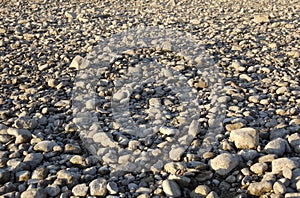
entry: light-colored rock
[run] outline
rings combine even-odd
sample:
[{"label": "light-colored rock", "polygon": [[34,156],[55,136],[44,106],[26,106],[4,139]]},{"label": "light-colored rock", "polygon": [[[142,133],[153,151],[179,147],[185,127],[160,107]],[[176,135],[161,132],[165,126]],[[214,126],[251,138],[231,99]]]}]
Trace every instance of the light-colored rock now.
[{"label": "light-colored rock", "polygon": [[237,129],[230,132],[230,140],[234,142],[235,146],[239,149],[254,149],[257,147],[258,143],[258,135],[255,129],[251,128],[240,128],[242,129]]},{"label": "light-colored rock", "polygon": [[21,198],[46,198],[47,196],[47,194],[43,191],[45,190],[34,188],[30,189],[29,189],[25,191],[21,194]]},{"label": "light-colored rock", "polygon": [[258,196],[263,195],[263,194],[271,191],[272,189],[272,183],[268,181],[260,181],[262,182],[257,182],[251,183],[248,187],[248,192],[252,195]]},{"label": "light-colored rock", "polygon": [[273,188],[274,192],[277,194],[284,194],[286,191],[286,186],[282,183],[278,181],[274,183]]},{"label": "light-colored rock", "polygon": [[90,194],[93,196],[105,196],[107,192],[107,183],[106,179],[102,178],[99,178],[94,180],[89,184],[90,190]]},{"label": "light-colored rock", "polygon": [[74,195],[75,196],[83,196],[83,197],[87,195],[87,192],[89,188],[86,184],[78,184],[74,186],[72,190],[72,192]]},{"label": "light-colored rock", "polygon": [[162,182],[162,186],[163,190],[166,195],[166,196],[173,197],[181,197],[181,192],[180,188],[176,182],[172,180],[165,180]]},{"label": "light-colored rock", "polygon": [[251,171],[255,173],[260,175],[264,173],[268,168],[268,165],[265,163],[257,163],[253,164],[250,168]]},{"label": "light-colored rock", "polygon": [[51,152],[53,148],[53,147],[57,145],[57,143],[53,141],[43,140],[45,141],[42,141],[38,143],[34,146],[34,150],[36,151]]},{"label": "light-colored rock", "polygon": [[200,185],[198,186],[192,191],[190,195],[192,198],[205,197],[209,194],[211,190],[210,189],[208,186],[204,185]]},{"label": "light-colored rock", "polygon": [[272,161],[272,172],[274,173],[278,173],[284,169],[284,168],[288,168],[292,170],[295,168],[297,168],[299,166],[297,162],[291,159],[285,157],[283,158],[279,158]]},{"label": "light-colored rock", "polygon": [[256,23],[262,23],[266,22],[266,23],[270,21],[270,16],[267,14],[258,14],[254,15],[253,21]]},{"label": "light-colored rock", "polygon": [[228,153],[224,153],[219,155],[213,159],[209,161],[209,164],[212,169],[216,171],[216,173],[220,174],[221,175],[225,175],[227,174],[237,166],[238,166],[239,162],[239,158],[235,155],[233,155]]}]

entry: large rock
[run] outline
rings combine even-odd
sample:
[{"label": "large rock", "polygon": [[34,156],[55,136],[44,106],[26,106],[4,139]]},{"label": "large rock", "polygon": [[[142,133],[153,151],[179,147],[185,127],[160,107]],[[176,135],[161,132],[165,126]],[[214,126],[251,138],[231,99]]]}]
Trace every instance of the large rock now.
[{"label": "large rock", "polygon": [[218,156],[211,160],[209,162],[210,167],[214,170],[220,175],[226,175],[232,170],[239,164],[239,158],[235,155],[230,154],[228,153],[224,153],[219,155]]},{"label": "large rock", "polygon": [[240,128],[242,129],[237,129],[230,132],[230,140],[234,142],[235,146],[239,149],[254,149],[257,147],[259,139],[258,139],[259,137],[255,129],[251,128]]}]

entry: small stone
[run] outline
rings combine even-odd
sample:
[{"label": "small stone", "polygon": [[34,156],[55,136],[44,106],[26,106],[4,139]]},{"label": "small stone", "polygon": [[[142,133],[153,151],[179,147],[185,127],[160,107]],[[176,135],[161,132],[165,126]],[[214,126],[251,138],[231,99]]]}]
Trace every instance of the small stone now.
[{"label": "small stone", "polygon": [[48,86],[53,87],[57,86],[55,85],[57,84],[55,79],[49,79],[47,83],[48,83]]},{"label": "small stone", "polygon": [[272,183],[268,181],[263,181],[259,182],[256,182],[252,183],[249,185],[247,190],[248,190],[251,195],[259,196],[264,194],[265,193],[270,192],[272,189]]},{"label": "small stone", "polygon": [[208,198],[219,198],[218,194],[216,192],[212,191],[205,197]]},{"label": "small stone", "polygon": [[70,19],[75,19],[77,15],[75,14],[77,13],[71,12],[65,12],[65,16]]},{"label": "small stone", "polygon": [[300,134],[298,133],[293,133],[295,134],[291,134],[288,138],[288,141],[289,143],[292,147],[296,153],[300,153]]},{"label": "small stone", "polygon": [[21,198],[44,198],[48,197],[46,196],[47,194],[43,191],[45,190],[38,188],[40,189],[33,188],[31,189],[29,189],[25,191],[21,194]]},{"label": "small stone", "polygon": [[76,185],[73,187],[72,192],[74,195],[75,196],[81,196],[85,197],[87,194],[88,189],[89,187],[85,184],[80,184]]},{"label": "small stone", "polygon": [[53,147],[57,145],[57,143],[53,141],[43,140],[45,141],[42,141],[38,143],[34,146],[34,150],[37,151],[49,152],[52,151]]},{"label": "small stone", "polygon": [[224,153],[219,155],[213,159],[209,161],[209,164],[213,170],[215,170],[218,174],[222,175],[226,175],[227,174],[237,166],[238,166],[239,162],[239,158],[235,155],[233,155],[228,153]]},{"label": "small stone", "polygon": [[257,163],[253,164],[250,168],[250,170],[254,173],[258,174],[259,175],[263,174],[268,168],[268,165],[265,163]]},{"label": "small stone", "polygon": [[257,147],[258,143],[258,135],[255,129],[251,128],[240,128],[242,129],[237,129],[230,132],[230,140],[234,142],[236,147],[240,149],[254,149]]},{"label": "small stone", "polygon": [[170,159],[174,161],[178,161],[180,160],[182,155],[185,151],[186,149],[183,147],[177,147],[179,148],[175,148],[170,151],[169,154]]},{"label": "small stone", "polygon": [[272,161],[272,173],[277,173],[281,172],[284,168],[289,168],[287,169],[293,170],[293,169],[298,167],[298,163],[295,161],[291,159],[287,158],[283,157],[285,158],[279,158]]},{"label": "small stone", "polygon": [[287,141],[281,138],[277,138],[271,141],[266,145],[264,149],[267,153],[271,154],[275,154],[279,156],[282,156],[285,152],[287,144],[288,144]]},{"label": "small stone", "polygon": [[55,184],[51,184],[53,185],[48,185],[45,190],[46,190],[47,194],[52,197],[54,197],[58,195],[61,191],[59,186]]},{"label": "small stone", "polygon": [[261,156],[258,160],[258,162],[272,162],[276,157],[276,155],[274,154],[266,154],[268,155]]},{"label": "small stone", "polygon": [[248,161],[251,160],[252,160],[258,156],[258,152],[256,150],[252,150],[244,149],[238,152],[238,154],[242,156],[244,160]]},{"label": "small stone", "polygon": [[198,186],[192,191],[190,195],[192,198],[205,197],[209,194],[211,190],[210,189],[208,186],[204,185],[200,185]]},{"label": "small stone", "polygon": [[[81,68],[79,67],[81,67],[84,60],[84,58],[81,58],[83,57],[76,55],[78,56],[74,56],[76,57],[74,58],[69,66],[71,68],[75,68],[76,70],[80,70]],[[82,69],[84,69],[83,67]]]},{"label": "small stone", "polygon": [[280,95],[285,93],[288,92],[288,88],[286,87],[281,87],[276,90],[276,94]]},{"label": "small stone", "polygon": [[79,155],[74,155],[76,156],[73,156],[70,160],[71,163],[77,165],[83,165],[84,166],[86,164],[85,161],[84,157],[83,157]]},{"label": "small stone", "polygon": [[43,167],[38,167],[40,168],[37,168],[33,171],[32,176],[31,178],[34,179],[42,180],[46,177],[48,173],[48,169]]},{"label": "small stone", "polygon": [[28,171],[21,171],[16,173],[16,178],[18,182],[23,182],[29,180],[30,176],[31,173]]},{"label": "small stone", "polygon": [[170,162],[166,164],[165,164],[164,168],[166,172],[170,173],[171,174],[178,174],[185,171],[186,167],[186,164],[183,162]]},{"label": "small stone", "polygon": [[159,130],[162,134],[167,135],[174,135],[178,134],[179,130],[178,132],[178,129],[174,129],[169,127],[163,126],[162,127],[161,126]]},{"label": "small stone", "polygon": [[270,19],[269,15],[265,14],[258,14],[254,15],[254,17],[253,21],[256,23],[262,23],[266,22],[266,23],[270,21]]},{"label": "small stone", "polygon": [[4,184],[10,180],[10,178],[11,172],[9,170],[3,169],[1,167],[0,172],[0,184]]},{"label": "small stone", "polygon": [[43,155],[40,153],[29,153],[31,154],[27,154],[24,159],[23,161],[26,165],[27,163],[31,169],[32,170],[36,168],[41,163],[43,159]]},{"label": "small stone", "polygon": [[105,196],[107,192],[107,183],[106,179],[102,178],[99,178],[94,180],[89,184],[90,190],[90,194],[93,196]]},{"label": "small stone", "polygon": [[290,192],[292,193],[287,193],[285,194],[285,198],[296,198],[300,197],[300,191],[299,193],[295,192]]},{"label": "small stone", "polygon": [[287,168],[283,168],[282,171],[282,176],[283,174],[284,178],[289,179],[291,180],[293,175],[293,173],[291,169]]},{"label": "small stone", "polygon": [[180,188],[176,182],[172,180],[165,180],[162,182],[162,186],[164,193],[167,195],[165,196],[174,197],[181,197],[181,193]]},{"label": "small stone", "polygon": [[278,181],[274,183],[273,188],[273,189],[276,194],[284,194],[286,192],[286,188],[284,184]]},{"label": "small stone", "polygon": [[110,194],[116,194],[120,191],[119,190],[117,183],[113,182],[108,182],[107,186],[107,190],[108,190]]},{"label": "small stone", "polygon": [[30,142],[30,141],[32,137],[31,132],[29,130],[23,129],[12,128],[8,128],[7,131],[8,134],[11,135],[15,136],[16,138],[16,139],[15,143],[18,144]]}]

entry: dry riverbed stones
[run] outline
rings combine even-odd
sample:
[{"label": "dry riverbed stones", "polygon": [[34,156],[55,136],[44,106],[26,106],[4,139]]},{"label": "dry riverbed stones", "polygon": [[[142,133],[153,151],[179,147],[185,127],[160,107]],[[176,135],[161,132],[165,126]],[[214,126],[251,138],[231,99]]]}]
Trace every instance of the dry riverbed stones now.
[{"label": "dry riverbed stones", "polygon": [[[297,0],[245,1],[178,1],[174,0],[156,1],[67,1],[32,1],[26,2],[13,0],[0,2],[0,100],[0,197],[128,197],[284,197],[289,198],[300,197],[299,136],[300,125],[299,44],[299,4]],[[81,82],[76,80],[81,67],[97,45],[142,25],[156,29],[166,29],[189,35],[196,43],[187,43],[192,51],[198,52],[194,45],[203,45],[201,57],[208,57],[223,83],[221,95],[217,84],[209,80],[208,76],[214,74],[215,70],[197,73],[187,55],[176,51],[172,42],[178,37],[171,37],[169,42],[160,43],[160,49],[152,48],[140,41],[138,49],[131,48],[115,54],[112,48],[105,48],[107,54],[98,58],[104,60],[117,56],[110,65],[102,64],[107,70],[95,74],[99,77],[94,87],[98,100],[85,100],[84,108],[97,111],[93,116],[84,115],[84,122],[89,123],[96,117],[99,124],[90,126],[94,130],[102,129],[102,134],[89,134],[93,140],[91,144],[83,143],[78,126],[73,119],[76,112],[72,107],[74,101],[73,88],[82,86],[82,93],[88,90]],[[114,87],[130,84],[126,81],[112,81],[140,73],[137,64],[155,62],[173,69],[177,74],[185,77],[185,81],[171,79],[170,70],[162,69],[152,73],[152,77],[165,76],[166,82],[156,84],[149,80],[131,92],[121,91],[112,92]],[[116,171],[112,164],[130,161],[134,164],[148,162],[160,155],[165,155],[170,161],[153,160],[147,171]],[[183,103],[176,93],[183,91],[165,86],[171,82],[190,89],[186,95],[186,100],[197,94],[197,104]],[[127,126],[128,117],[139,124],[160,126],[149,130],[142,130],[139,136]],[[192,118],[196,111],[199,117],[184,128],[188,135],[176,139],[176,134],[181,132],[179,125]],[[128,104],[128,111],[110,111],[111,104]],[[97,150],[93,153],[87,148],[95,142],[105,146]],[[136,38],[111,41],[116,46]],[[112,113],[121,120],[125,117],[124,123],[112,121]],[[166,142],[174,148],[164,153]],[[139,152],[140,158],[123,151]],[[223,112],[215,104],[225,103]],[[151,151],[151,157],[142,153]],[[156,67],[139,67],[150,70]],[[116,150],[107,149],[110,145]],[[156,34],[149,37],[160,37]],[[126,133],[119,132],[126,129]]]}]

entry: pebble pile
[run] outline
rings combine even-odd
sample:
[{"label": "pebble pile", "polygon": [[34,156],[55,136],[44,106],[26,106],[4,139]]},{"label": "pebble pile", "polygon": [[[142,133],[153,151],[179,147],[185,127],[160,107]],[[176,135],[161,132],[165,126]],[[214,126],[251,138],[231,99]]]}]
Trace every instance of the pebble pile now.
[{"label": "pebble pile", "polygon": [[[91,1],[21,1],[0,2],[0,197],[110,197],[136,197],[140,198],[155,197],[205,197],[209,198],[226,197],[252,197],[291,198],[300,197],[300,64],[300,4],[297,0],[223,1],[170,0],[138,1],[117,0]],[[188,61],[177,56],[167,43],[162,49],[145,48],[124,52],[120,59],[114,62],[108,71],[100,74],[97,90],[96,116],[104,133],[90,134],[92,142],[88,146],[74,119],[74,87],[80,85],[77,79],[83,56],[89,58],[94,48],[107,38],[140,25],[169,29],[187,33],[200,44],[204,46],[203,53],[212,60],[222,80],[222,97],[217,98],[226,105],[221,129],[216,127],[215,143],[203,152],[204,137],[211,123],[213,113],[217,111],[211,103],[207,81],[196,73]],[[127,65],[143,64],[141,60],[150,59],[156,56],[159,63],[168,65],[187,77],[187,84],[200,95],[199,118],[187,126],[193,135],[188,147],[177,147],[168,152],[171,161],[149,165],[150,171],[135,171],[115,172],[113,165],[115,155],[99,148],[91,149],[95,142],[105,146],[115,145],[119,152],[124,149],[139,151],[153,151],[153,156],[159,155],[165,143],[188,142],[187,138],[175,139],[180,124],[185,122],[185,116],[193,114],[193,109],[184,109],[185,105],[178,100],[175,90],[170,90],[160,82],[156,84],[149,82],[134,88],[129,101],[129,115],[136,123],[145,124],[157,120],[165,120],[165,126],[140,133],[129,131],[121,133],[125,129],[112,121],[110,114],[115,113],[109,111],[110,100],[121,102],[124,98],[124,92],[117,92],[112,96],[110,88],[112,81],[120,76],[124,70],[134,73],[136,67]],[[139,163],[132,156],[119,154],[117,161]],[[167,108],[160,114],[156,114],[162,103]],[[87,100],[86,108],[94,106]],[[164,75],[168,75],[168,70],[163,70]]]}]

